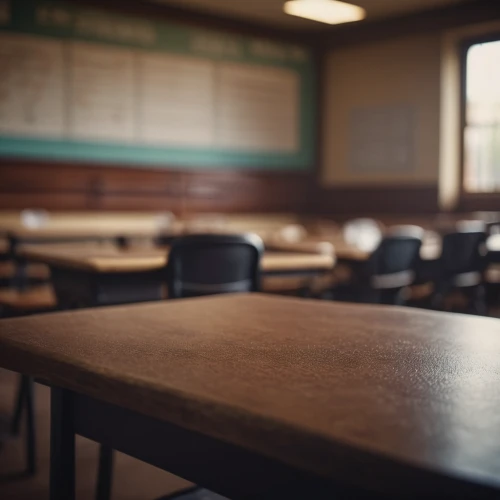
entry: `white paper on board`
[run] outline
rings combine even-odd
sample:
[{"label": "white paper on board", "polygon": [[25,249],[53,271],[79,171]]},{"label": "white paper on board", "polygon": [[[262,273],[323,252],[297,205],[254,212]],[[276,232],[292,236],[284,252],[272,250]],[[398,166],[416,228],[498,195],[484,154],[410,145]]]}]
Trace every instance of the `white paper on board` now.
[{"label": "white paper on board", "polygon": [[61,138],[64,134],[64,47],[62,41],[39,37],[34,37],[25,35],[1,33],[0,38],[0,66],[2,74],[0,78],[0,133],[16,136],[51,138]]},{"label": "white paper on board", "polygon": [[73,42],[70,47],[69,68],[69,134],[72,139],[107,141],[115,141],[132,142],[135,137],[136,122],[135,117],[135,61],[136,55],[133,50],[83,42]]}]

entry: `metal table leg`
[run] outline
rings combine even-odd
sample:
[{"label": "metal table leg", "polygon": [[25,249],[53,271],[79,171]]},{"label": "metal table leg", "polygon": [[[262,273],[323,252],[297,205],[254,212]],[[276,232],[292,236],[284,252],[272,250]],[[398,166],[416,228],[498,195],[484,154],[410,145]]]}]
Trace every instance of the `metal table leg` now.
[{"label": "metal table leg", "polygon": [[51,444],[50,467],[50,500],[75,500],[75,446],[73,394],[68,390],[56,388],[51,388]]}]

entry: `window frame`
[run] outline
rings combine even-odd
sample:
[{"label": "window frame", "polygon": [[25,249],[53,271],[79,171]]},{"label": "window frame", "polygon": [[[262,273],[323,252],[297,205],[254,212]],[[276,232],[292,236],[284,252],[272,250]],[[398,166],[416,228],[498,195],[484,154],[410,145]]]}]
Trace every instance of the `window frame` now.
[{"label": "window frame", "polygon": [[459,129],[460,137],[459,141],[460,147],[460,154],[459,158],[460,166],[460,183],[459,210],[468,212],[471,211],[500,211],[500,190],[496,192],[474,193],[465,190],[465,138],[466,122],[467,100],[467,58],[469,50],[472,46],[483,43],[500,41],[500,31],[495,31],[484,35],[465,39],[460,45],[460,124]]}]

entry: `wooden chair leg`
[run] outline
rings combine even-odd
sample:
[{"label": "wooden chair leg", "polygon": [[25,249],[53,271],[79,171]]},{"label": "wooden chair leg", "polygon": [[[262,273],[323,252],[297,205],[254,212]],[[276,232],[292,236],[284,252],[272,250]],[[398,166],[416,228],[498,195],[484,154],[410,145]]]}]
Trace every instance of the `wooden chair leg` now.
[{"label": "wooden chair leg", "polygon": [[113,449],[101,444],[99,452],[99,457],[98,472],[96,490],[96,500],[110,500],[111,498],[112,481],[113,471]]}]

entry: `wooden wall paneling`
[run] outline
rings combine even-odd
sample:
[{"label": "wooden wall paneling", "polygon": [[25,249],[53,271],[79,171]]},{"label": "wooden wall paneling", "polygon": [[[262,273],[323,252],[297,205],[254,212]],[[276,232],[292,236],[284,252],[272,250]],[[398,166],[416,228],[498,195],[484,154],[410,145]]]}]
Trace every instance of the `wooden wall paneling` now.
[{"label": "wooden wall paneling", "polygon": [[158,171],[111,167],[104,165],[95,165],[91,166],[71,163],[59,163],[38,161],[1,159],[0,164],[0,208],[43,208],[51,210],[103,210],[107,209],[126,210],[179,210],[179,201],[182,197],[182,187],[179,173],[168,171]]},{"label": "wooden wall paneling", "polygon": [[284,211],[299,212],[303,211],[309,194],[310,174],[284,173],[269,173],[246,171],[245,172],[205,173],[197,173],[185,174],[186,184],[186,213],[207,212],[269,212]]},{"label": "wooden wall paneling", "polygon": [[10,160],[2,159],[0,163],[0,209],[42,208],[52,210],[168,210],[181,215],[198,212],[231,212],[304,211],[311,189],[311,173],[244,171],[197,171],[172,169],[158,170],[116,167],[101,165],[88,166],[69,163],[57,163]]},{"label": "wooden wall paneling", "polygon": [[0,210],[20,210],[28,208],[35,209],[42,209],[58,211],[70,211],[87,210],[91,208],[88,201],[88,195],[85,193],[78,193],[74,192],[66,193],[38,192],[14,192],[8,193],[4,192],[0,192]]},{"label": "wooden wall paneling", "polygon": [[314,196],[315,202],[313,208],[313,212],[326,215],[365,215],[385,213],[390,214],[435,214],[439,212],[438,197],[438,186],[432,184],[417,186],[402,185],[384,186],[348,186],[332,188],[319,188]]},{"label": "wooden wall paneling", "polygon": [[88,172],[84,169],[73,168],[74,165],[70,163],[62,164],[56,164],[45,162],[35,162],[31,160],[18,160],[0,159],[0,191],[18,192],[22,191],[31,192],[40,192],[50,190],[55,192],[80,191],[84,192],[88,190],[91,179]]},{"label": "wooden wall paneling", "polygon": [[90,180],[86,172],[75,168],[70,164],[56,166],[51,164],[38,163],[28,160],[18,160],[0,159],[0,209],[44,208],[55,210],[80,210],[88,208],[89,200]]},{"label": "wooden wall paneling", "polygon": [[132,210],[166,210],[180,213],[183,194],[183,188],[181,176],[178,172],[167,170],[161,171],[157,170],[130,168],[105,168],[93,169],[94,182],[91,195],[96,205],[102,210],[123,210],[128,208]]},{"label": "wooden wall paneling", "polygon": [[459,204],[458,210],[463,213],[479,211],[495,211],[500,212],[500,193],[470,193],[462,192]]}]

